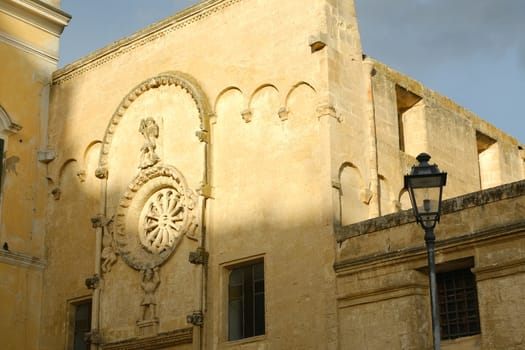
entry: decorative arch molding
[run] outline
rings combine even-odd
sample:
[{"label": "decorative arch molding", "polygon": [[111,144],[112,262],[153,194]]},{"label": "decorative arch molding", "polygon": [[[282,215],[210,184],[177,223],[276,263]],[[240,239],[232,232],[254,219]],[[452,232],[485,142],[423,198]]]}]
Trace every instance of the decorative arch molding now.
[{"label": "decorative arch molding", "polygon": [[139,84],[130,91],[123,99],[113,114],[107,127],[103,138],[98,167],[95,174],[100,179],[107,177],[108,158],[113,136],[121,120],[124,116],[127,110],[136,99],[144,93],[150,90],[165,86],[172,85],[180,87],[184,90],[187,91],[196,104],[198,111],[200,122],[200,129],[196,134],[202,142],[208,139],[207,135],[210,129],[210,121],[212,113],[208,99],[206,95],[196,80],[191,75],[176,71],[162,73],[157,76],[148,79]]},{"label": "decorative arch molding", "polygon": [[315,93],[317,93],[317,91],[312,85],[307,82],[303,81],[302,81],[295,83],[290,89],[285,98],[285,106],[289,105],[288,104],[288,101],[290,97],[294,92],[296,90],[300,87],[303,86],[305,86],[309,88]]},{"label": "decorative arch molding", "polygon": [[290,112],[290,99],[297,90],[302,87],[306,87],[310,89],[314,94],[318,94],[315,88],[310,84],[304,81],[300,81],[300,82],[295,83],[289,90],[285,97],[283,105],[279,110],[278,113],[279,118],[283,121],[287,120],[289,116]]},{"label": "decorative arch molding", "polygon": [[86,147],[83,153],[83,161],[85,166],[87,166],[88,159],[89,155],[97,146],[102,144],[102,141],[98,140],[97,140],[90,142]]},{"label": "decorative arch molding", "polygon": [[12,121],[7,113],[1,105],[0,106],[0,132],[5,132],[9,134],[13,134],[16,133],[22,129],[22,127]]},{"label": "decorative arch molding", "polygon": [[241,95],[243,95],[243,94],[242,90],[238,87],[234,86],[229,86],[221,91],[217,96],[214,103],[214,109],[212,110],[216,111],[217,109],[217,107],[222,97],[226,94],[232,91],[236,91],[237,92]]},{"label": "decorative arch molding", "polygon": [[262,90],[266,88],[270,88],[274,89],[278,94],[279,90],[275,85],[274,85],[270,83],[266,83],[257,87],[253,92],[250,97],[249,102],[249,106],[251,107],[252,102],[255,96]]},{"label": "decorative arch molding", "polygon": [[214,113],[210,122],[214,125],[217,121],[217,116],[219,105],[219,104],[223,98],[224,97],[228,94],[232,92],[236,92],[237,93],[241,96],[243,101],[242,105],[239,106],[239,114],[242,116],[244,112],[249,110],[243,107],[247,105],[246,104],[245,97],[243,92],[239,87],[233,86],[229,86],[221,91],[217,96],[214,103],[213,109]]},{"label": "decorative arch molding", "polygon": [[337,180],[339,182],[341,181],[341,177],[343,173],[343,172],[346,168],[350,168],[354,171],[355,171],[359,178],[360,182],[359,186],[363,191],[365,188],[365,183],[364,183],[362,175],[358,167],[354,164],[352,162],[346,161],[341,164],[339,168]]}]

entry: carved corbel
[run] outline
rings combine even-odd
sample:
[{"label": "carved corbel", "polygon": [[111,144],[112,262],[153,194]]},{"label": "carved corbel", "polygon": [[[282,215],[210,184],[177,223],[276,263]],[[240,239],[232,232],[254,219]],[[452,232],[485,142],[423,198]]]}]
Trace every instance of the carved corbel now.
[{"label": "carved corbel", "polygon": [[105,167],[98,167],[95,172],[95,176],[100,179],[104,179],[108,177],[108,169]]},{"label": "carved corbel", "polygon": [[322,50],[326,45],[328,40],[327,39],[327,35],[324,33],[318,33],[314,35],[311,35],[308,39],[308,43],[311,49],[312,54],[313,53]]},{"label": "carved corbel", "polygon": [[278,112],[279,117],[281,121],[283,121],[288,120],[289,112],[289,110],[285,107],[281,107]]},{"label": "carved corbel", "polygon": [[250,109],[246,109],[242,111],[241,114],[242,117],[245,122],[248,123],[252,121],[252,113]]},{"label": "carved corbel", "polygon": [[52,195],[55,200],[59,200],[61,195],[61,191],[59,187],[55,187],[57,188],[54,188],[51,192]]},{"label": "carved corbel", "polygon": [[400,201],[396,200],[393,200],[392,203],[393,207],[395,212],[397,212],[401,211],[401,205]]},{"label": "carved corbel", "polygon": [[80,182],[85,182],[86,178],[86,172],[85,170],[81,170],[77,172],[76,175],[78,178]]},{"label": "carved corbel", "polygon": [[100,228],[108,225],[114,220],[111,218],[106,218],[105,216],[101,215],[97,215],[91,218],[92,227],[95,228]]},{"label": "carved corbel", "polygon": [[88,278],[85,280],[85,284],[87,288],[93,290],[97,288],[98,288],[100,280],[98,274],[94,274],[93,276]]},{"label": "carved corbel", "polygon": [[202,327],[203,325],[204,319],[204,315],[202,311],[198,310],[199,311],[195,311],[191,314],[186,316],[187,323],[192,324],[192,325]]},{"label": "carved corbel", "polygon": [[363,203],[368,205],[370,202],[372,198],[373,194],[371,190],[369,189],[364,189],[360,191],[360,199]]},{"label": "carved corbel", "polygon": [[342,117],[341,115],[337,113],[336,109],[333,105],[325,104],[324,104],[317,107],[317,115],[319,119],[320,119],[324,117],[331,117],[337,120],[338,122],[342,122]]},{"label": "carved corbel", "polygon": [[341,193],[342,193],[342,189],[341,182],[338,180],[333,180],[331,181],[332,185],[332,188],[336,190]]},{"label": "carved corbel", "polygon": [[37,157],[38,161],[42,162],[42,163],[46,164],[50,162],[55,159],[56,159],[56,153],[53,151],[48,151],[38,151],[37,153]]},{"label": "carved corbel", "polygon": [[195,251],[194,252],[190,252],[189,257],[189,262],[193,264],[196,264],[205,265],[208,263],[209,253],[204,250],[204,248],[200,247]]},{"label": "carved corbel", "polygon": [[212,198],[212,187],[208,184],[201,183],[201,185],[197,192],[198,192],[198,194],[206,198]]},{"label": "carved corbel", "polygon": [[199,130],[195,133],[200,142],[210,143],[209,142],[209,133],[205,130]]}]

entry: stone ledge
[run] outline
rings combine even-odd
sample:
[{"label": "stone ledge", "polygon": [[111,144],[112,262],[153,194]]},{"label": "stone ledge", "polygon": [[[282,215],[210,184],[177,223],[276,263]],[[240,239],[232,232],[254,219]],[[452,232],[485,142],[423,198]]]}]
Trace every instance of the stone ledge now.
[{"label": "stone ledge", "polygon": [[3,250],[0,250],[0,263],[10,264],[10,265],[29,268],[42,271],[46,267],[47,263],[46,259],[39,258],[34,256],[21,253]]},{"label": "stone ledge", "polygon": [[[476,207],[503,200],[521,196],[525,196],[525,180],[519,181],[484,190],[445,200],[443,203],[442,216],[470,208]],[[411,209],[396,213],[367,220],[350,225],[335,228],[335,237],[337,242],[340,243],[348,239],[356,237],[365,234],[380,231],[401,225],[415,222],[415,218]]]},{"label": "stone ledge", "polygon": [[169,33],[180,29],[211,16],[220,11],[243,0],[209,0],[199,2],[190,7],[167,18],[159,21],[139,31],[98,50],[58,70],[53,73],[53,85],[59,85],[64,82],[84,74],[89,71],[107,63],[118,57],[139,47],[163,37]]},{"label": "stone ledge", "polygon": [[158,336],[143,338],[135,338],[113,343],[102,344],[102,350],[150,350],[163,349],[167,347],[171,347],[184,344],[191,344],[193,341],[193,328],[190,327],[159,334]]},{"label": "stone ledge", "polygon": [[475,268],[471,271],[476,275],[476,279],[478,282],[491,279],[499,278],[507,276],[521,273],[525,273],[525,258],[518,259],[508,262],[492,265]]},{"label": "stone ledge", "polygon": [[[390,264],[394,261],[404,261],[419,257],[426,256],[426,248],[422,239],[421,245],[398,250],[390,252],[380,252],[348,259],[339,260],[334,263],[334,269],[338,275],[342,276],[350,270],[353,270],[379,263],[386,264]],[[515,238],[516,232],[524,236],[525,226],[525,218],[515,223],[491,227],[487,229],[458,236],[443,240],[436,241],[436,249],[454,249],[458,246],[494,239],[501,237],[508,237]]]},{"label": "stone ledge", "polygon": [[27,22],[36,27],[46,31],[58,37],[59,37],[65,27],[71,19],[71,15],[49,4],[39,0],[9,0],[0,2],[0,12],[3,12]]}]

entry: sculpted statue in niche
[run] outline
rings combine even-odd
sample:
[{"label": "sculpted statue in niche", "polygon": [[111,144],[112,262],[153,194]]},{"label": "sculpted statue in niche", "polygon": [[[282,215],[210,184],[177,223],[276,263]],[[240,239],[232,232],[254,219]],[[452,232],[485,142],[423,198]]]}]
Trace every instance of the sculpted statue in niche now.
[{"label": "sculpted statue in niche", "polygon": [[156,139],[159,135],[159,128],[154,119],[150,117],[146,118],[147,119],[142,119],[140,124],[139,131],[145,138],[145,142],[141,148],[141,152],[139,168],[144,169],[152,166],[159,162],[160,158],[155,152],[156,146]]},{"label": "sculpted statue in niche", "polygon": [[[142,270],[142,277],[141,286],[144,292],[144,296],[141,303],[141,321],[147,320],[151,320],[156,319],[156,298],[155,293],[160,283],[159,272],[159,267],[154,267],[156,268],[150,269]],[[149,314],[150,318],[145,318],[148,312],[148,308],[150,310]]]}]

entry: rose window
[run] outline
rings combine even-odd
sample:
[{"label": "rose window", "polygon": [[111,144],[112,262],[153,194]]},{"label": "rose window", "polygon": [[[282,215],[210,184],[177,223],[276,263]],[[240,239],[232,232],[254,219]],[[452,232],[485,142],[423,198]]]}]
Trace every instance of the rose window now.
[{"label": "rose window", "polygon": [[185,214],[185,209],[181,199],[181,194],[175,188],[164,188],[154,193],[147,201],[142,212],[139,224],[139,235],[141,244],[150,252],[158,254],[171,247],[180,235],[183,227]]}]

